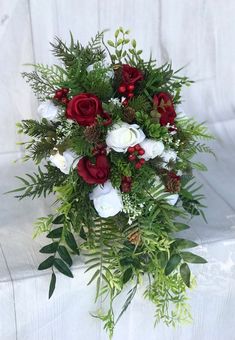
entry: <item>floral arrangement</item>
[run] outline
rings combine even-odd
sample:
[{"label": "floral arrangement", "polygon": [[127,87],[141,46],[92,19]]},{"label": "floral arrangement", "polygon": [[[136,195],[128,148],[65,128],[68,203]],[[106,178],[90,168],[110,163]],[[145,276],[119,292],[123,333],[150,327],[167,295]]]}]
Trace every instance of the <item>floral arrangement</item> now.
[{"label": "floral arrangement", "polygon": [[[22,182],[22,186],[15,190],[18,198],[47,196],[52,193],[56,195],[55,213],[37,220],[35,235],[46,233],[49,243],[39,251],[48,256],[39,266],[39,270],[51,269],[49,299],[54,292],[57,271],[72,278],[72,255],[82,255],[91,274],[89,284],[96,281],[96,300],[102,296],[109,300],[109,310],[99,311],[96,316],[104,321],[104,327],[112,337],[114,326],[131,302],[140,284],[145,284],[144,297],[152,301],[156,307],[156,322],[161,320],[168,325],[175,325],[178,321],[186,322],[191,319],[186,290],[194,284],[195,279],[191,275],[189,264],[206,263],[205,259],[187,250],[197,243],[176,236],[177,232],[190,228],[187,223],[193,215],[201,215],[204,219],[202,197],[194,178],[193,169],[204,171],[206,166],[191,159],[199,152],[212,152],[210,148],[199,140],[212,138],[205,126],[186,116],[181,109],[181,88],[192,83],[185,77],[180,77],[168,63],[159,67],[151,57],[146,63],[141,57],[142,51],[136,48],[136,40],[129,40],[129,32],[120,27],[115,33],[114,41],[104,42],[104,32],[97,34],[85,47],[71,37],[69,46],[58,38],[52,45],[53,54],[60,59],[60,64],[51,66],[36,64],[33,71],[22,74],[41,102],[38,110],[39,120],[24,120],[18,124],[19,132],[31,137],[24,143],[26,152],[23,160],[33,160],[38,165],[38,171],[23,178],[18,177]],[[130,288],[124,304],[118,314],[114,313],[113,302],[127,284]],[[110,58],[110,62],[106,62],[106,55]]]}]

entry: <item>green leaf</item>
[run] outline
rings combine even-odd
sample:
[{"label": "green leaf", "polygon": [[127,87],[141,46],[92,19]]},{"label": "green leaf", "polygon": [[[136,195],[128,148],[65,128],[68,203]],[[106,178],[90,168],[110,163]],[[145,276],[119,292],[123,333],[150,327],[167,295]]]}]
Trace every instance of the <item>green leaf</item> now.
[{"label": "green leaf", "polygon": [[198,244],[197,243],[190,240],[178,238],[174,241],[173,245],[177,247],[178,249],[182,249],[191,248],[198,246]]},{"label": "green leaf", "polygon": [[55,229],[50,232],[47,236],[47,238],[61,238],[63,229],[63,227],[62,227]]},{"label": "green leaf", "polygon": [[180,254],[184,261],[190,263],[207,263],[207,261],[203,258],[190,252],[181,252]]},{"label": "green leaf", "polygon": [[72,265],[72,259],[67,249],[65,248],[67,247],[61,246],[58,247],[58,252],[61,258],[70,266]]},{"label": "green leaf", "polygon": [[166,251],[162,251],[158,253],[157,257],[159,261],[159,263],[161,267],[161,268],[165,268],[166,265],[168,260],[168,255]]},{"label": "green leaf", "polygon": [[165,275],[168,275],[177,267],[181,260],[181,257],[177,254],[173,254],[175,255],[172,255],[167,263],[166,267],[165,268]]},{"label": "green leaf", "polygon": [[56,276],[53,272],[52,274],[49,288],[49,299],[50,299],[54,292],[56,283]]},{"label": "green leaf", "polygon": [[68,267],[61,259],[57,258],[55,258],[54,262],[54,266],[63,274],[69,277],[73,278],[73,274],[72,273]]},{"label": "green leaf", "polygon": [[54,260],[54,256],[51,256],[49,257],[39,265],[38,270],[44,270],[49,268],[52,267]]},{"label": "green leaf", "polygon": [[65,236],[65,240],[68,246],[78,255],[79,255],[79,250],[75,239],[72,233],[70,232],[68,232]]},{"label": "green leaf", "polygon": [[183,223],[174,223],[174,231],[180,231],[185,230],[190,228],[191,227]]},{"label": "green leaf", "polygon": [[61,215],[57,216],[53,221],[52,223],[55,224],[63,224],[65,219],[65,217],[62,213]]},{"label": "green leaf", "polygon": [[45,246],[44,247],[40,249],[40,253],[55,253],[57,250],[58,246],[58,242],[54,242],[50,244]]},{"label": "green leaf", "polygon": [[129,269],[126,269],[123,275],[123,284],[127,283],[131,278],[133,274],[133,272],[132,268],[127,268]]},{"label": "green leaf", "polygon": [[180,273],[181,277],[184,282],[186,286],[190,288],[190,278],[191,274],[190,269],[187,263],[183,263],[182,265],[181,263],[180,269]]},{"label": "green leaf", "polygon": [[114,42],[110,40],[107,41],[107,42],[109,46],[114,47],[115,47]]},{"label": "green leaf", "polygon": [[132,45],[135,49],[136,47],[136,40],[134,38],[131,42]]}]

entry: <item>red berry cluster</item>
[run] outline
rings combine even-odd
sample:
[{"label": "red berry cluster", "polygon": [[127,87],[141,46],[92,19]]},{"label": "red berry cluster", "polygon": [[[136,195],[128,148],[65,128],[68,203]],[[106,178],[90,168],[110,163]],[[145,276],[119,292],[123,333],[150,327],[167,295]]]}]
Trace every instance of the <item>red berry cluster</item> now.
[{"label": "red berry cluster", "polygon": [[130,155],[128,157],[129,161],[133,162],[137,160],[136,164],[135,162],[135,167],[136,169],[140,169],[143,165],[145,162],[146,161],[142,158],[138,158],[137,156],[141,156],[144,155],[145,151],[139,144],[134,145],[136,146],[130,147],[129,147],[127,151],[128,151]]},{"label": "red berry cluster", "polygon": [[69,101],[68,97],[67,96],[69,92],[69,89],[67,88],[62,88],[57,90],[56,91],[54,97],[54,99],[62,103],[63,104],[67,105]]},{"label": "red berry cluster", "polygon": [[127,193],[131,191],[132,182],[132,178],[127,176],[123,176],[122,178],[121,187],[121,191]]},{"label": "red berry cluster", "polygon": [[133,84],[125,85],[127,84],[121,84],[118,88],[118,92],[127,98],[123,101],[124,106],[128,104],[128,100],[133,98],[134,97],[134,93],[133,92],[135,89],[135,85]]}]

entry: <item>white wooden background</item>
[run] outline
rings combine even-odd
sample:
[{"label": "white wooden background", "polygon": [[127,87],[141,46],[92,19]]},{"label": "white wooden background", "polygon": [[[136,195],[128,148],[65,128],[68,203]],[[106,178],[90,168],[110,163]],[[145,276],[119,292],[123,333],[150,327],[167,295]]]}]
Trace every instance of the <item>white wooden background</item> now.
[{"label": "white wooden background", "polygon": [[[134,305],[119,327],[115,339],[141,340],[146,338],[151,339],[212,340],[235,340],[235,328],[232,315],[235,305],[235,289],[234,285],[235,271],[234,259],[235,199],[234,193],[235,143],[235,47],[234,43],[235,27],[235,0],[69,0],[0,0],[0,168],[1,193],[17,185],[12,176],[25,172],[25,166],[19,163],[13,166],[12,161],[20,156],[21,150],[15,143],[20,140],[16,134],[15,123],[24,118],[35,117],[37,103],[31,91],[19,74],[25,69],[24,63],[51,63],[55,61],[50,52],[49,42],[57,35],[68,40],[70,29],[80,41],[84,43],[99,30],[108,29],[107,39],[112,36],[115,29],[120,26],[130,29],[147,57],[151,51],[160,64],[170,60],[175,68],[185,66],[183,73],[197,82],[192,87],[184,91],[184,108],[186,113],[202,121],[207,121],[209,128],[218,137],[213,147],[218,154],[218,161],[205,156],[210,172],[198,176],[204,184],[208,207],[208,226],[204,225],[200,219],[193,223],[194,228],[186,235],[199,241],[203,245],[198,251],[209,256],[210,263],[206,269],[199,269],[199,290],[194,293],[192,303],[195,323],[189,328],[173,331],[160,327],[154,331],[151,327],[152,320],[151,316],[152,309],[138,297]],[[7,340],[49,340],[53,339],[88,340],[105,339],[98,321],[90,320],[86,313],[93,308],[91,300],[94,291],[88,289],[82,279],[81,267],[77,266],[74,271],[76,278],[72,283],[61,278],[58,295],[50,303],[46,300],[48,276],[39,276],[36,268],[42,257],[37,253],[42,241],[31,241],[32,223],[36,216],[42,216],[48,208],[47,202],[41,201],[19,203],[8,196],[1,197],[0,228],[0,339]],[[144,320],[145,329],[140,323]]]}]

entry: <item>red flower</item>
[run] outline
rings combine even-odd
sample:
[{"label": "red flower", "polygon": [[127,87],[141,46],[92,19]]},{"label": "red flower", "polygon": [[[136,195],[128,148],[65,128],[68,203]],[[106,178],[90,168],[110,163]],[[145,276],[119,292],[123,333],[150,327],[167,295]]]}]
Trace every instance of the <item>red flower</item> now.
[{"label": "red flower", "polygon": [[143,75],[141,71],[134,67],[129,66],[131,65],[125,64],[123,65],[122,66],[122,78],[125,85],[135,84],[138,80],[139,81],[143,80]]},{"label": "red flower", "polygon": [[109,176],[110,169],[110,165],[108,161],[108,158],[104,155],[98,154],[96,157],[95,165],[90,161],[88,157],[83,157],[78,163],[77,169],[78,173],[83,179],[86,183],[91,184],[104,184],[107,180]]},{"label": "red flower", "polygon": [[154,94],[153,101],[154,105],[159,113],[161,114],[160,120],[160,124],[164,126],[168,124],[168,123],[173,126],[176,115],[176,114],[171,96],[169,94],[161,92],[155,95]]},{"label": "red flower", "polygon": [[95,123],[97,116],[98,115],[102,115],[103,113],[102,105],[100,99],[96,96],[92,94],[88,93],[81,93],[81,94],[74,96],[70,102],[68,104],[66,113],[66,117],[75,121],[80,125],[87,126],[89,126]]}]

